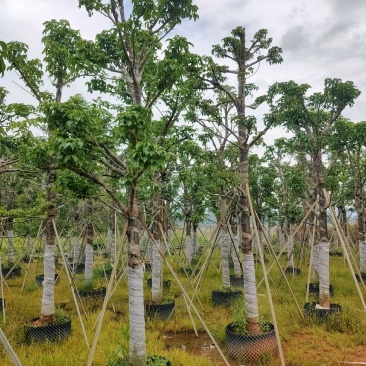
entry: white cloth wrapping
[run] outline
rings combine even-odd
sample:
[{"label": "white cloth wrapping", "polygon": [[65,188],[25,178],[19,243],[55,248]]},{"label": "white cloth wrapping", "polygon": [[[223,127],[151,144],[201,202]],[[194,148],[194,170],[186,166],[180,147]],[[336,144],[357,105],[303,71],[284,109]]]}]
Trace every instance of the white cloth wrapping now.
[{"label": "white cloth wrapping", "polygon": [[255,279],[255,273],[253,253],[248,254],[244,254],[243,266],[244,272],[244,290],[245,296],[246,314],[247,318],[258,318],[259,316],[257,299],[257,295]]},{"label": "white cloth wrapping", "polygon": [[54,290],[55,268],[55,264],[54,255],[55,245],[45,245],[44,262],[44,274],[43,289],[41,307],[41,314],[45,316],[49,316],[55,314],[54,303]]},{"label": "white cloth wrapping", "polygon": [[133,269],[131,267],[127,267],[129,295],[129,311],[130,333],[130,358],[138,358],[146,356],[146,347],[145,324],[144,306],[143,283],[143,268]]}]

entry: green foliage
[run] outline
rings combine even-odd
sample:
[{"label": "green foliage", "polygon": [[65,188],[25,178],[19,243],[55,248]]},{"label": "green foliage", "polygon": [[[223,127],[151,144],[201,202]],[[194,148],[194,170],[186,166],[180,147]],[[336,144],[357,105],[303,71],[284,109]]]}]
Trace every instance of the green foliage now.
[{"label": "green foliage", "polygon": [[1,41],[0,42],[0,72],[1,76],[4,76],[5,68],[6,70],[5,59],[5,55],[7,47],[5,42]]}]

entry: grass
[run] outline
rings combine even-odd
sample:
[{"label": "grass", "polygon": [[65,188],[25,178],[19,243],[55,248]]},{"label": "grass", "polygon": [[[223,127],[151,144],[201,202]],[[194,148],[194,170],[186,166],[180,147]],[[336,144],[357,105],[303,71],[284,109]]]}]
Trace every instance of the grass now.
[{"label": "grass", "polygon": [[[336,365],[343,361],[362,361],[361,352],[366,343],[366,319],[352,277],[343,257],[330,257],[331,278],[335,294],[331,301],[342,306],[342,314],[333,317],[330,321],[324,322],[311,318],[302,319],[298,309],[278,268],[274,268],[270,273],[269,280],[282,345],[287,366],[303,366]],[[42,263],[33,262],[30,266],[23,291],[21,290],[27,265],[22,264],[22,277],[7,279],[8,288],[4,287],[6,302],[6,323],[0,318],[1,327],[24,366],[73,365],[86,365],[89,354],[79,322],[66,275],[59,264],[57,271],[60,275],[60,282],[55,287],[55,304],[58,312],[72,318],[72,334],[69,339],[55,344],[25,345],[23,327],[32,319],[39,316],[42,290],[34,284],[35,275],[44,272]],[[167,322],[146,319],[147,350],[149,354],[165,356],[175,366],[207,366],[222,365],[217,361],[212,361],[205,352],[189,353],[180,347],[166,348],[163,335],[186,332],[193,333],[193,326],[179,287],[165,267],[165,279],[169,278],[172,282],[171,289],[164,289],[164,293],[167,298],[174,298],[176,304],[175,315]],[[115,358],[128,353],[128,302],[127,281],[123,278],[108,305],[93,364],[95,366],[105,366]],[[198,295],[194,303],[220,346],[225,350],[225,325],[244,317],[242,304],[237,303],[227,308],[213,306],[211,300],[211,292],[221,287],[220,258],[219,250],[215,249],[214,253],[202,285],[199,286]],[[308,259],[308,253],[295,266],[301,268],[301,276],[286,275],[301,311],[305,302]],[[95,333],[95,325],[103,300],[99,299],[83,300],[82,304],[86,311],[82,317],[89,344],[91,344]],[[263,283],[258,290],[258,302],[261,320],[265,322],[273,322],[265,285]],[[194,281],[179,274],[181,281],[188,293],[193,296]],[[0,346],[1,366],[11,366],[12,362],[4,347]],[[96,270],[93,284],[99,286],[108,286],[100,270]],[[191,308],[194,323],[198,332],[205,332],[204,328]],[[263,361],[265,365],[271,366],[280,365],[277,357]],[[167,257],[177,273],[181,266],[174,257]],[[151,295],[145,282],[150,273],[145,273],[144,284],[146,299]],[[262,277],[262,270],[259,264],[256,269],[258,282]],[[105,258],[96,258],[97,268],[104,263]],[[76,275],[75,283],[83,283],[83,275]],[[286,264],[286,256],[280,259],[283,268]],[[271,255],[267,254],[270,264],[273,259]],[[316,301],[316,297],[310,297],[309,301]],[[205,245],[201,238],[201,245]]]}]

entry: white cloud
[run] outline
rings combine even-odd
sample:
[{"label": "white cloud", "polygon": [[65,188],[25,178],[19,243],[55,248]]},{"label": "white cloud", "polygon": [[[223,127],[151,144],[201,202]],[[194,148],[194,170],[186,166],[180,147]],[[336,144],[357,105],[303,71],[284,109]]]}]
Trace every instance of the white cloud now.
[{"label": "white cloud", "polygon": [[[322,90],[324,78],[335,77],[345,80],[352,80],[363,92],[352,109],[346,110],[345,115],[356,121],[366,119],[366,74],[364,73],[366,60],[366,24],[362,18],[366,12],[366,0],[306,0],[301,1],[285,0],[209,0],[197,0],[200,18],[197,22],[184,22],[177,28],[176,32],[185,36],[195,45],[195,53],[210,53],[211,46],[220,42],[223,37],[230,35],[231,30],[239,25],[245,27],[249,39],[260,28],[269,29],[269,36],[273,38],[273,45],[283,46],[284,64],[274,66],[262,65],[252,81],[260,85],[262,93],[272,82],[294,80],[300,83],[308,83],[316,90]],[[52,19],[68,19],[72,27],[80,30],[83,37],[91,38],[100,30],[110,26],[107,19],[97,15],[91,18],[87,16],[85,9],[79,9],[77,0],[33,0],[30,6],[29,0],[0,0],[1,7],[0,18],[0,38],[7,41],[16,39],[29,44],[32,57],[41,57],[42,22]],[[9,88],[14,98],[23,99],[26,94],[12,83],[16,76],[0,79],[0,84]],[[68,91],[72,94],[76,89],[72,88]]]}]

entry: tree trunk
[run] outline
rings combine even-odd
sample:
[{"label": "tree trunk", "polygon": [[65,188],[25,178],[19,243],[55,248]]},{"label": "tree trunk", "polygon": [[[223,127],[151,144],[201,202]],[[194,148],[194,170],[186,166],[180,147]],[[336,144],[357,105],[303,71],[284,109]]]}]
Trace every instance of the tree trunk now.
[{"label": "tree trunk", "polygon": [[318,225],[319,235],[319,241],[316,241],[317,252],[319,253],[319,265],[318,269],[319,277],[319,305],[325,308],[330,308],[329,279],[329,245],[327,225],[327,218],[326,214],[327,208],[324,192],[324,178],[322,158],[322,154],[321,150],[318,150],[313,157],[314,171],[316,172],[317,192],[319,199]]},{"label": "tree trunk", "polygon": [[246,191],[246,186],[248,183],[248,150],[241,146],[240,153],[240,160],[241,188],[240,204],[241,212],[241,227],[243,258],[244,284],[245,304],[246,307],[247,327],[248,332],[252,335],[260,334],[261,332],[259,321],[259,315],[257,299],[257,294],[255,278],[255,271],[253,251],[252,240],[253,240],[252,235],[250,221],[251,219],[248,199]]},{"label": "tree trunk", "polygon": [[48,169],[48,177],[46,185],[47,195],[47,216],[45,222],[45,241],[44,264],[44,276],[41,309],[41,315],[39,319],[40,325],[55,324],[54,291],[55,267],[55,233],[53,224],[57,213],[57,208],[56,195],[54,191],[54,186],[56,178],[56,167],[53,157]]},{"label": "tree trunk", "polygon": [[193,256],[192,245],[192,244],[191,226],[192,226],[189,216],[186,219],[186,237],[185,241],[186,249],[186,256],[188,264],[189,265],[191,264]]},{"label": "tree trunk", "polygon": [[233,235],[233,242],[232,257],[234,268],[234,273],[235,277],[241,277],[240,255],[239,246],[239,239],[237,218],[236,217],[231,220],[231,227]]},{"label": "tree trunk", "polygon": [[139,237],[138,210],[136,186],[131,187],[129,208],[127,220],[128,220],[127,234],[128,244],[128,266],[127,271],[128,277],[129,299],[129,313],[130,339],[129,360],[132,365],[137,366],[146,366],[146,348],[144,302],[143,285],[143,277],[144,273],[141,258],[141,249],[139,243]]},{"label": "tree trunk", "polygon": [[86,236],[85,259],[85,281],[86,283],[90,283],[92,282],[93,270],[93,248],[94,230],[92,221],[93,205],[91,200],[87,200],[86,205],[86,214],[88,222],[86,228]]},{"label": "tree trunk", "polygon": [[221,231],[220,240],[221,256],[222,278],[222,284],[223,288],[230,288],[230,278],[229,259],[230,237],[228,231],[228,226],[226,221],[227,205],[225,196],[222,194],[220,198],[220,221]]},{"label": "tree trunk", "polygon": [[[5,218],[5,230],[7,238],[8,244],[8,250],[7,254],[9,263],[13,263],[15,258],[14,259],[15,254],[14,243],[14,233],[13,229],[14,219],[12,216],[8,216],[10,217]],[[7,211],[14,209],[14,200],[15,196],[13,191],[11,191],[7,186],[5,190],[6,198],[6,207]]]},{"label": "tree trunk", "polygon": [[197,232],[198,226],[197,224],[193,224],[192,241],[192,257],[193,257],[197,254],[198,248],[198,241]]},{"label": "tree trunk", "polygon": [[163,210],[163,201],[159,193],[157,193],[155,199],[155,210],[156,210],[154,223],[153,224],[153,234],[155,242],[152,246],[152,255],[153,259],[152,268],[152,302],[156,303],[160,303],[163,298],[163,273],[162,258],[160,253],[161,249],[162,235],[161,230],[163,223],[164,219]]},{"label": "tree trunk", "polygon": [[366,233],[365,226],[366,228],[365,220],[366,222],[365,208],[363,195],[362,184],[357,184],[355,191],[355,207],[357,214],[358,243],[359,245],[360,265],[360,269],[361,273],[366,274]]}]

